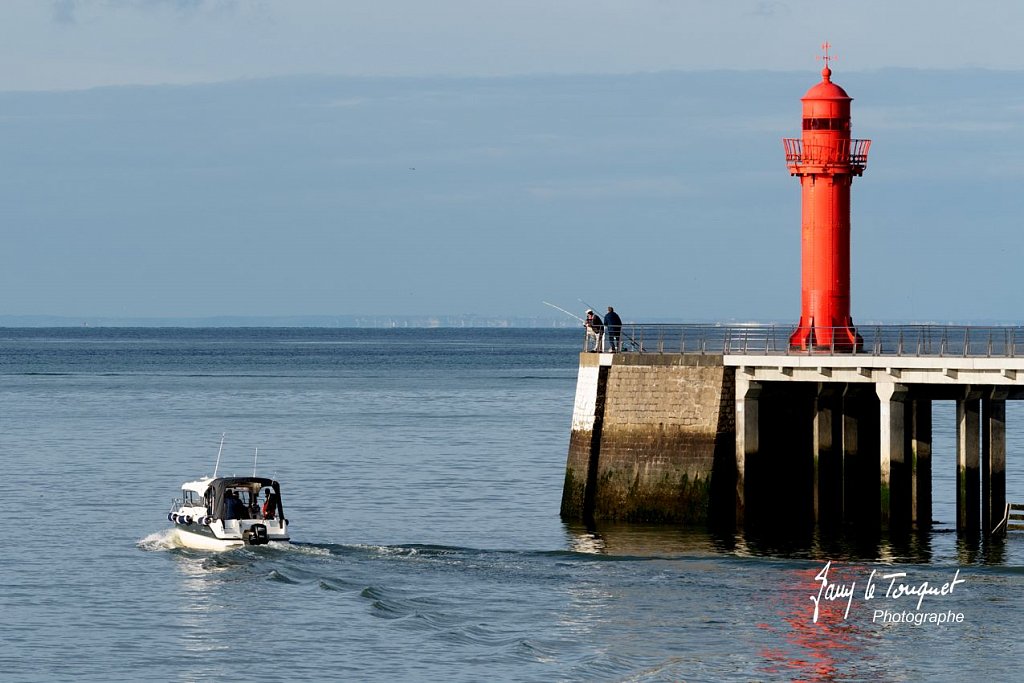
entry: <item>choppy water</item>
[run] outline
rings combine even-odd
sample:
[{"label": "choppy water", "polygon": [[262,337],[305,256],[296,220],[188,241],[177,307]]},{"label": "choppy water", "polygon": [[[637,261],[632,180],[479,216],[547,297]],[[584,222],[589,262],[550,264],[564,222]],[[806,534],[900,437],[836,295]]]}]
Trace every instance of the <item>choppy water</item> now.
[{"label": "choppy water", "polygon": [[[193,681],[226,679],[382,681],[951,680],[982,671],[992,680],[1016,680],[1020,662],[1024,537],[989,545],[963,542],[944,530],[903,544],[880,541],[861,545],[817,539],[775,542],[667,528],[611,527],[592,532],[563,524],[558,517],[579,346],[574,330],[74,330],[0,330],[0,454],[10,503],[0,525],[0,670],[5,680]],[[221,474],[250,473],[258,446],[260,473],[280,478],[296,544],[214,554],[177,548],[168,542],[166,512],[182,481],[211,473],[222,432],[227,434]],[[962,581],[950,595],[925,597],[922,612],[963,613],[959,625],[873,623],[874,609],[913,610],[915,599],[885,600],[885,580],[873,601],[863,597],[870,573],[906,572],[908,584],[950,582],[959,568]],[[953,514],[952,407],[935,405],[935,516],[949,526]],[[1024,410],[1008,408],[1010,499],[1024,501]],[[823,603],[818,623],[812,621],[815,575],[832,559],[831,579],[857,585],[845,621],[846,600]]]}]

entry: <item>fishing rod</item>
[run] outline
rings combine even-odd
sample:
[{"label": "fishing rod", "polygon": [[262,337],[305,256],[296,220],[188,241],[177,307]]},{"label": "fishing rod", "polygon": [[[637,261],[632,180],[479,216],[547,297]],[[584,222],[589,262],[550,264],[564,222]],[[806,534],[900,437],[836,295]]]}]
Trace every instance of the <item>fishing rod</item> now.
[{"label": "fishing rod", "polygon": [[558,310],[572,317],[581,322],[585,323],[584,319],[576,315],[565,309],[553,304],[546,301],[542,301],[542,303]]},{"label": "fishing rod", "polygon": [[255,448],[254,461],[253,476],[255,479],[257,471],[258,453],[258,447]]}]

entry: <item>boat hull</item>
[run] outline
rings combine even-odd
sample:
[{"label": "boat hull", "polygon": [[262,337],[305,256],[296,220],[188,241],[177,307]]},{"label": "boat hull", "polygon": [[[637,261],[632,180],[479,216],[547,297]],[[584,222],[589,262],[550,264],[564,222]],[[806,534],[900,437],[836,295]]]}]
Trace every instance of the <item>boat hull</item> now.
[{"label": "boat hull", "polygon": [[288,535],[279,528],[268,529],[264,537],[258,538],[250,533],[253,525],[248,525],[244,532],[242,526],[236,522],[226,529],[222,523],[217,520],[208,525],[192,524],[175,524],[173,528],[174,541],[179,545],[195,549],[217,551],[234,549],[249,545],[262,545],[270,542],[287,543],[291,540]]},{"label": "boat hull", "polygon": [[221,551],[242,547],[246,544],[241,540],[229,539],[220,539],[213,536],[194,532],[181,527],[175,527],[173,530],[174,540],[177,545],[200,550]]}]

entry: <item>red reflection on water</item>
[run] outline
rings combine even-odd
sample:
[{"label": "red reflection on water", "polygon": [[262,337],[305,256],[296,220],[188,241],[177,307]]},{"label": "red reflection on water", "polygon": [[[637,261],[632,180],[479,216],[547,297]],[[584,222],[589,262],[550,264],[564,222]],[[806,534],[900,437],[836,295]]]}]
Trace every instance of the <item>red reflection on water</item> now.
[{"label": "red reflection on water", "polygon": [[[864,646],[868,632],[857,626],[853,619],[859,602],[863,599],[864,582],[871,573],[862,567],[839,567],[833,563],[826,574],[828,583],[847,588],[853,583],[853,596],[827,600],[819,577],[823,567],[782,571],[777,587],[767,601],[771,610],[780,620],[776,623],[758,623],[757,627],[773,634],[773,640],[783,637],[791,647],[764,647],[759,653],[767,662],[760,668],[766,673],[796,681],[832,681],[847,678],[851,669],[863,663],[866,657]],[[811,597],[819,598],[817,620],[813,620],[815,604]]]}]

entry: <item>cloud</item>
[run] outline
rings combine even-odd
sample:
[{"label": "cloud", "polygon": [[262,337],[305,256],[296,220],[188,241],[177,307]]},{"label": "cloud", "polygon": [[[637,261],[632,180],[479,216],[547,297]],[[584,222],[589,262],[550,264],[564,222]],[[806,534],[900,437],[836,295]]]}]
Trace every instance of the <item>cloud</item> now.
[{"label": "cloud", "polygon": [[632,178],[603,180],[599,179],[588,182],[551,183],[529,187],[527,191],[530,196],[545,200],[559,200],[642,199],[691,197],[698,193],[696,188],[676,177],[636,177]]},{"label": "cloud", "polygon": [[325,106],[329,108],[350,108],[362,106],[370,102],[369,98],[357,96],[349,97],[338,98],[327,102]]},{"label": "cloud", "polygon": [[238,0],[51,0],[51,7],[53,22],[61,24],[75,24],[79,22],[80,13],[84,11],[106,11],[124,9],[132,9],[142,11],[164,9],[169,9],[182,13],[194,12],[203,10],[218,11],[237,8]]},{"label": "cloud", "polygon": [[778,17],[782,18],[789,17],[792,13],[790,7],[785,3],[774,0],[760,0],[754,4],[754,8],[751,12],[752,15],[769,18],[774,18]]},{"label": "cloud", "polygon": [[60,24],[72,24],[76,23],[76,4],[75,0],[55,0],[51,3],[52,9],[53,22]]}]

